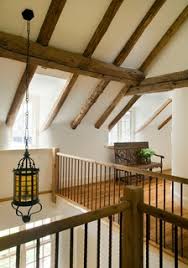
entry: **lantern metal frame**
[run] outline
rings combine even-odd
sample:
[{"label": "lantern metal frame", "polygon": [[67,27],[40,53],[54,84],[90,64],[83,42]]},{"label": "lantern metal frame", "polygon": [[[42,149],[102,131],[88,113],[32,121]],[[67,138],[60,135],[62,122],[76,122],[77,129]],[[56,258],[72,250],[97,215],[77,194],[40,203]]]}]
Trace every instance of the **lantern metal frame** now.
[{"label": "lantern metal frame", "polygon": [[[29,98],[28,88],[29,84],[28,74],[29,62],[30,32],[30,22],[34,16],[33,11],[29,9],[25,9],[22,13],[23,19],[27,21],[27,34],[28,34],[26,67],[25,75],[26,83],[26,102],[25,125],[25,151],[23,156],[18,163],[17,168],[13,170],[14,175],[13,196],[13,200],[11,203],[12,207],[16,210],[16,215],[21,216],[24,223],[29,222],[31,218],[31,215],[38,213],[42,210],[42,206],[38,197],[39,193],[39,170],[40,169],[36,168],[34,160],[30,156],[28,148],[29,138],[29,110],[28,106]],[[26,214],[24,212],[26,211],[21,211],[20,207],[29,207]],[[32,209],[34,205],[38,205],[38,210],[33,211]]]}]

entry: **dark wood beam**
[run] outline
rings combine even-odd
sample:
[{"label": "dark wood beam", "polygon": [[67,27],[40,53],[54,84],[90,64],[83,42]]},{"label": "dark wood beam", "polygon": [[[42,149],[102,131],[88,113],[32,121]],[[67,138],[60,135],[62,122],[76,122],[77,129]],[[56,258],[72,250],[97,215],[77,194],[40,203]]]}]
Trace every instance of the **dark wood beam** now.
[{"label": "dark wood beam", "polygon": [[[37,42],[43,45],[47,46],[51,37],[58,20],[65,5],[66,1],[67,0],[52,0],[45,18],[39,33],[37,40]],[[9,127],[13,125],[20,107],[24,97],[26,89],[25,85],[25,81],[26,73],[25,70],[20,81],[14,97],[6,119],[6,123]],[[34,74],[36,70],[37,66],[36,64],[30,64],[29,69],[29,73],[28,78],[29,82],[31,81]]]},{"label": "dark wood beam", "polygon": [[161,51],[167,44],[174,35],[179,29],[184,22],[185,22],[188,17],[188,5],[187,5],[174,22],[160,40],[152,50],[150,54],[147,57],[142,64],[139,69],[144,72],[145,72],[150,65],[157,56]]},{"label": "dark wood beam", "polygon": [[109,130],[111,130],[118,122],[130,109],[137,101],[141,96],[138,96],[136,95],[132,97],[126,105],[121,111],[111,122],[108,127]]},{"label": "dark wood beam", "polygon": [[158,127],[158,130],[161,130],[167,123],[171,121],[172,117],[172,115],[171,115],[165,119]]},{"label": "dark wood beam", "polygon": [[[112,0],[102,19],[93,35],[86,48],[83,54],[83,56],[87,57],[91,57],[94,51],[103,37],[110,25],[115,15],[119,9],[123,1],[124,0]],[[66,100],[74,85],[79,75],[74,73],[69,83],[63,91],[63,94],[61,94],[56,102],[53,106],[48,117],[47,121],[44,125],[42,129],[45,130],[49,127],[57,115]]]},{"label": "dark wood beam", "polygon": [[[174,22],[160,40],[157,45],[156,45],[140,67],[139,69],[144,72],[146,72],[146,70],[148,67],[152,62],[158,55],[161,51],[168,43],[172,37],[179,29],[188,16],[188,6],[185,7],[185,8],[180,14]],[[120,91],[113,101],[99,118],[95,124],[96,129],[97,128],[100,128],[105,121],[114,109],[113,102],[117,99],[118,101],[116,105],[117,105],[124,96],[123,91],[125,89],[122,89],[122,92]],[[137,94],[136,91],[135,94]],[[133,94],[132,92],[131,96]]]},{"label": "dark wood beam", "polygon": [[[143,73],[135,69],[118,67],[112,64],[103,62],[92,58],[85,57],[78,53],[69,52],[64,50],[48,46],[43,46],[36,42],[30,41],[30,63],[42,66],[46,68],[51,68],[69,72],[79,74],[86,75],[97,78],[101,78],[105,80],[112,80],[119,81],[125,83],[129,80],[133,81],[141,81],[144,77]],[[22,37],[2,32],[0,32],[0,56],[13,59],[22,61],[26,61],[26,56],[27,52],[26,48],[27,40]]]},{"label": "dark wood beam", "polygon": [[83,56],[90,57],[92,57],[91,56],[97,47],[104,35],[108,29],[113,19],[120,7],[124,0],[112,0],[102,19],[99,24],[97,28],[89,42],[83,54]]},{"label": "dark wood beam", "polygon": [[[159,10],[166,0],[158,0],[154,2],[154,3],[142,20],[123,48],[115,59],[113,63],[114,65],[119,66],[123,63],[136,43],[139,38],[142,34],[146,28],[155,16]],[[90,96],[82,107],[80,112],[76,117],[71,123],[72,128],[76,128],[81,122],[82,120],[103,92],[107,86],[110,82],[110,79],[107,83],[107,81],[101,81],[93,91]],[[113,110],[114,104],[115,102],[116,104],[121,100],[120,96],[124,95],[124,93],[120,93],[114,100],[112,104],[110,105],[102,116],[97,122],[95,125],[103,124],[102,123],[102,121],[107,114],[110,114],[110,110]],[[124,92],[124,86],[123,88],[122,92],[123,90]],[[101,126],[97,127],[98,128]]]},{"label": "dark wood beam", "polygon": [[154,3],[148,11],[138,26],[129,39],[126,43],[123,48],[118,55],[114,61],[114,64],[120,66],[125,60],[129,54],[144,31],[156,15],[160,9],[166,1],[167,0],[158,0],[154,2]]},{"label": "dark wood beam", "polygon": [[148,78],[142,81],[139,86],[133,87],[128,90],[127,95],[135,95],[133,94],[141,95],[150,93],[154,93],[168,91],[175,89],[186,87],[188,87],[188,70],[183,70],[185,71],[176,72],[159,76],[155,77]]},{"label": "dark wood beam", "polygon": [[73,129],[74,129],[78,126],[85,115],[89,110],[91,106],[92,105],[94,104],[96,100],[99,96],[101,93],[101,88],[105,87],[108,83],[108,81],[101,80],[94,92],[93,92],[85,104],[81,109],[80,113],[77,116],[71,123],[72,130]]}]

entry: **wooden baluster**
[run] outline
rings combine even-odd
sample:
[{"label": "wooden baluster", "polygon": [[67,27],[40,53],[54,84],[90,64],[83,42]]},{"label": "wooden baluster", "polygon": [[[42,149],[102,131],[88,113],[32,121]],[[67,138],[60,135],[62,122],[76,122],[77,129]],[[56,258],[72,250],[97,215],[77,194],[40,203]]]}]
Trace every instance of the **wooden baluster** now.
[{"label": "wooden baluster", "polygon": [[[109,191],[108,196],[108,205],[110,205],[110,201],[111,191],[111,167],[109,167],[109,188],[108,186],[109,190],[108,193]],[[115,178],[114,177],[114,179],[115,179]]]},{"label": "wooden baluster", "polygon": [[97,186],[98,180],[97,176],[98,178],[98,166],[99,165],[95,164],[96,170],[95,175],[96,173],[96,181],[95,194],[96,199],[95,200],[95,209],[97,209],[97,188],[98,184]]},{"label": "wooden baluster", "polygon": [[102,181],[102,165],[100,165],[99,168],[100,168],[99,173],[99,177],[100,183],[99,188],[100,186],[99,191],[100,195],[99,196],[99,208],[101,208],[102,202],[102,186],[101,188],[102,184],[101,186],[102,182],[101,179]]},{"label": "wooden baluster", "polygon": [[85,160],[84,165],[84,207],[86,204],[86,173],[87,165],[85,164],[87,164]]},{"label": "wooden baluster", "polygon": [[77,171],[77,202],[79,202],[79,184],[80,170],[80,160],[78,160]]},{"label": "wooden baluster", "polygon": [[116,181],[120,179],[119,178],[118,170],[114,169],[114,173],[113,184],[113,203],[114,205],[116,201],[115,199],[116,195],[115,197],[116,191]]},{"label": "wooden baluster", "polygon": [[104,208],[106,204],[106,166],[104,166]]},{"label": "wooden baluster", "polygon": [[83,204],[83,162],[81,159],[81,204]]},{"label": "wooden baluster", "polygon": [[94,204],[93,199],[93,192],[94,188],[93,190],[94,186],[93,182],[94,176],[94,163],[92,163],[92,173],[91,171],[92,175],[91,173],[92,178],[91,189],[91,208],[92,210],[94,206],[93,202]]},{"label": "wooden baluster", "polygon": [[90,208],[89,205],[89,198],[90,184],[90,164],[88,161],[88,182],[87,180],[88,186],[88,194],[87,198],[88,200],[87,207]]}]

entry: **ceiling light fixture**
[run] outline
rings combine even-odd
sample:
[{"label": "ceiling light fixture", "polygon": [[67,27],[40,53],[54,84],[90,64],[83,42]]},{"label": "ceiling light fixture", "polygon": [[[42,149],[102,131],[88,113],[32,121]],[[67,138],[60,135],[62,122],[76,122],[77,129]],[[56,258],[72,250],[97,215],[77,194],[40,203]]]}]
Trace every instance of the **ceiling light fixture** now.
[{"label": "ceiling light fixture", "polygon": [[[22,13],[23,19],[27,21],[27,55],[26,59],[25,80],[26,95],[25,100],[26,104],[25,119],[25,133],[24,137],[25,143],[25,151],[22,159],[18,163],[17,168],[13,170],[14,175],[13,196],[13,200],[11,204],[16,211],[17,216],[21,216],[24,223],[29,222],[31,218],[31,215],[38,213],[42,210],[42,206],[39,200],[39,170],[40,169],[36,168],[34,160],[30,156],[29,150],[28,149],[30,136],[29,138],[29,81],[28,77],[29,67],[29,59],[30,37],[30,21],[33,19],[34,15],[33,11],[29,9],[25,9]],[[33,211],[32,209],[35,204],[39,206],[38,210]],[[21,212],[20,207],[25,207]],[[26,210],[27,207],[27,212]]]}]

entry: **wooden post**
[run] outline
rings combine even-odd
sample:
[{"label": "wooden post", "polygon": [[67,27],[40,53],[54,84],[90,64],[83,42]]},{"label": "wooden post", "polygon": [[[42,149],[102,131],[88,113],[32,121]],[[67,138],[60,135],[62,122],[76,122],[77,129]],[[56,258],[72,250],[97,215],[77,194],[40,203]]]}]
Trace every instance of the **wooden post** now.
[{"label": "wooden post", "polygon": [[123,213],[122,222],[122,244],[121,242],[122,248],[122,255],[121,253],[122,259],[122,267],[124,268],[128,267],[135,268],[143,268],[143,213],[139,212],[138,209],[138,204],[143,203],[143,191],[142,187],[130,186],[125,187],[124,196],[121,201],[127,201],[130,203],[130,207]]},{"label": "wooden post", "polygon": [[57,188],[58,176],[58,161],[57,152],[60,150],[57,148],[52,148],[52,202],[56,203],[56,192]]}]

